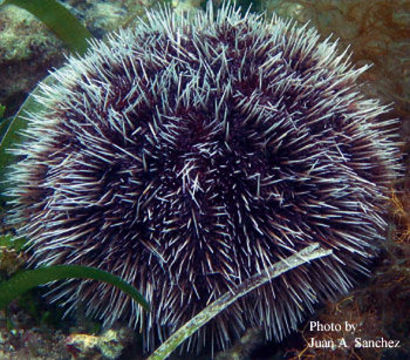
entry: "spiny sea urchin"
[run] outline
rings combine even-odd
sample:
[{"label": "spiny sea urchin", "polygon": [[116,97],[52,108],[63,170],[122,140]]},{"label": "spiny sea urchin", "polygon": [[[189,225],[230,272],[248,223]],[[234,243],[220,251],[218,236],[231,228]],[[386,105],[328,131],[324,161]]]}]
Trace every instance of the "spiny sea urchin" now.
[{"label": "spiny sea urchin", "polygon": [[274,18],[270,23],[251,13],[244,16],[230,6],[224,6],[214,17],[213,8],[189,17],[177,15],[167,10],[152,12],[132,30],[120,30],[106,42],[95,42],[84,58],[69,58],[66,68],[54,72],[55,84],[43,87],[43,95],[39,100],[48,110],[31,116],[26,142],[17,153],[25,157],[15,167],[11,177],[18,183],[12,194],[16,197],[16,225],[31,242],[32,260],[35,265],[71,263],[95,266],[119,275],[136,286],[152,304],[152,313],[141,313],[128,298],[107,285],[91,283],[69,284],[57,291],[55,298],[66,296],[73,307],[80,299],[88,304],[87,309],[100,315],[108,325],[121,317],[128,317],[131,324],[146,329],[145,346],[148,350],[213,300],[246,278],[313,242],[334,250],[334,256],[293,270],[237,302],[192,340],[202,347],[208,332],[221,348],[248,326],[263,327],[267,337],[279,339],[296,327],[304,309],[311,310],[318,297],[329,297],[349,290],[352,271],[366,272],[366,259],[373,255],[376,243],[386,224],[382,217],[387,186],[397,172],[399,155],[394,142],[395,121],[380,119],[386,108],[360,94],[356,80],[366,68],[354,69],[344,54],[337,54],[336,45],[328,40],[320,42],[316,31]]}]

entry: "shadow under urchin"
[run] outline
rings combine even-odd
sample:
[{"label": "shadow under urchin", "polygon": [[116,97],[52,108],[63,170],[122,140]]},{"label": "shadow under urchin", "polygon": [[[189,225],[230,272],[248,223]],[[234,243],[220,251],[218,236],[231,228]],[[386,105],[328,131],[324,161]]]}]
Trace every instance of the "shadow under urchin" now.
[{"label": "shadow under urchin", "polygon": [[295,269],[239,300],[188,341],[187,349],[202,348],[209,335],[216,348],[225,348],[248,327],[263,327],[267,339],[281,339],[293,329],[318,299],[331,298],[349,290],[355,272],[367,273],[366,262],[374,255],[387,223],[383,220],[388,186],[399,170],[399,154],[395,140],[396,121],[384,119],[387,108],[361,94],[357,79],[366,68],[354,69],[345,54],[338,54],[335,42],[320,42],[316,31],[274,18],[270,23],[252,13],[244,16],[226,4],[214,15],[212,7],[190,16],[181,16],[166,10],[148,12],[146,22],[141,21],[133,28],[111,35],[106,43],[95,41],[83,58],[70,57],[65,67],[52,73],[56,81],[51,85],[44,85],[40,102],[46,110],[30,116],[25,142],[15,153],[23,156],[11,172],[15,210],[13,220],[20,233],[30,239],[31,265],[74,264],[94,266],[118,275],[133,284],[152,305],[152,313],[144,313],[126,296],[108,285],[95,282],[71,282],[53,290],[54,300],[64,298],[72,310],[79,301],[86,302],[89,313],[98,314],[107,326],[119,319],[126,319],[145,333],[144,347],[148,351],[211,302],[245,279],[314,242],[334,250],[334,255]]}]

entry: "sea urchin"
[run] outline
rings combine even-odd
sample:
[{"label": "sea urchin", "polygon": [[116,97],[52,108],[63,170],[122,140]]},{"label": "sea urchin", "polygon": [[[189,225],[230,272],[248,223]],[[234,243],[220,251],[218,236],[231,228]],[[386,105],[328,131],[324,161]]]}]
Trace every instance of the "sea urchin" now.
[{"label": "sea urchin", "polygon": [[120,318],[128,318],[131,325],[144,327],[146,350],[169,334],[209,303],[245,279],[313,242],[334,250],[334,256],[296,269],[238,301],[191,340],[201,347],[208,335],[222,348],[242,333],[247,326],[263,327],[267,337],[279,339],[296,327],[304,310],[311,310],[318,297],[330,297],[348,291],[354,271],[366,272],[366,259],[372,256],[381,232],[385,227],[383,209],[389,182],[396,176],[399,155],[394,140],[395,121],[379,118],[388,110],[376,101],[367,99],[358,91],[357,78],[366,68],[355,69],[344,54],[337,54],[336,44],[329,41],[319,42],[319,35],[313,30],[274,18],[270,23],[253,14],[242,15],[231,6],[225,6],[214,15],[211,5],[206,12],[184,17],[165,10],[147,13],[147,21],[113,35],[105,42],[94,42],[84,58],[71,57],[64,68],[54,72],[55,82],[50,86],[43,85],[43,95],[37,100],[47,107],[45,111],[30,116],[26,142],[16,152],[23,156],[10,175],[16,184],[12,193],[16,206],[15,221],[20,233],[30,239],[33,264],[80,264],[98,267],[120,276],[135,285],[152,304],[152,313],[143,313],[126,297],[108,285],[92,283],[70,283],[54,290],[54,299],[63,298],[73,306],[80,300],[86,302],[88,311],[98,313],[108,325]]}]

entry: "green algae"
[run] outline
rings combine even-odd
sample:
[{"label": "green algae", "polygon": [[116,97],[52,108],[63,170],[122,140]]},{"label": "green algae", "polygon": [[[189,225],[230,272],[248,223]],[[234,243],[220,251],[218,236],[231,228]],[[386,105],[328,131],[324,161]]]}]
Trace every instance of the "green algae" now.
[{"label": "green algae", "polygon": [[0,6],[9,5],[15,5],[28,11],[37,17],[64,42],[71,51],[82,54],[87,50],[88,46],[87,38],[88,39],[92,37],[91,33],[63,6],[54,0],[3,0],[0,4]]},{"label": "green algae", "polygon": [[147,311],[149,311],[149,304],[137,290],[129,284],[120,278],[110,273],[96,268],[77,265],[56,265],[36,269],[23,271],[18,273],[8,280],[0,283],[0,309],[7,307],[10,302],[18,296],[35,287],[53,281],[67,279],[92,279],[97,280],[111,284],[130,296]]}]

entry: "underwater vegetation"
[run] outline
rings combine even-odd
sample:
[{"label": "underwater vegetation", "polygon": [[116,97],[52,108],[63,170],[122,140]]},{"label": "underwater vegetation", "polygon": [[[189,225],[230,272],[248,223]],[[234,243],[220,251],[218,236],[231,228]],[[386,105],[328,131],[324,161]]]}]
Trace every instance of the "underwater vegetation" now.
[{"label": "underwater vegetation", "polygon": [[59,3],[53,0],[33,0],[29,1],[21,0],[3,0],[1,4],[2,6],[9,5],[15,5],[27,10],[37,17],[53,31],[57,37],[64,41],[68,48],[72,51],[81,53],[85,51],[88,46],[87,39],[91,38],[91,33],[63,6]]},{"label": "underwater vegetation", "polygon": [[128,295],[133,297],[134,301],[139,302],[144,309],[149,311],[149,306],[139,293],[131,286],[119,278],[111,274],[94,268],[76,265],[56,265],[20,272],[9,280],[5,281],[0,284],[0,309],[5,308],[13,299],[36,286],[54,281],[65,279],[75,279],[75,278],[99,280],[110,284],[116,286]]},{"label": "underwater vegetation", "polygon": [[[392,134],[397,130],[397,122],[392,122],[391,128],[387,125],[390,118],[399,115],[401,116],[401,130],[404,139],[407,136],[405,122],[408,115],[408,102],[406,98],[408,94],[406,87],[406,77],[405,66],[402,65],[406,63],[405,52],[405,42],[404,31],[401,35],[395,36],[394,32],[400,32],[399,30],[404,28],[403,16],[396,14],[398,13],[393,7],[385,5],[383,1],[374,2],[375,6],[366,8],[367,4],[360,4],[356,1],[348,2],[331,2],[327,1],[307,2],[278,2],[273,2],[278,6],[274,9],[280,13],[283,8],[279,7],[285,3],[290,4],[287,11],[303,22],[310,17],[312,21],[319,29],[322,34],[329,34],[327,29],[336,24],[342,30],[342,34],[337,36],[342,36],[341,44],[351,43],[354,50],[353,55],[354,63],[360,65],[367,64],[373,60],[365,59],[372,56],[382,61],[374,61],[375,65],[364,73],[360,78],[368,80],[367,84],[361,87],[361,91],[367,95],[380,97],[385,101],[395,100],[395,110],[388,112],[386,107],[382,107],[381,113],[374,117],[383,124],[384,121],[385,130],[388,130]],[[391,196],[393,206],[392,215],[388,220],[392,229],[389,234],[388,242],[383,245],[379,241],[371,244],[382,248],[382,252],[381,263],[377,271],[376,276],[371,280],[375,282],[374,287],[371,282],[368,288],[358,290],[351,295],[353,300],[340,300],[343,305],[339,307],[340,303],[330,303],[328,308],[325,309],[324,314],[319,313],[318,316],[322,318],[337,321],[351,313],[353,317],[365,319],[365,326],[360,330],[372,337],[380,333],[379,329],[382,325],[390,330],[384,330],[384,335],[398,324],[404,329],[408,326],[403,318],[398,317],[391,311],[385,311],[385,306],[393,300],[398,304],[406,304],[406,299],[408,299],[408,277],[406,277],[408,273],[408,262],[404,259],[408,258],[408,242],[405,241],[408,239],[408,214],[406,202],[406,180],[403,179],[395,183],[392,181],[394,177],[393,172],[381,187],[379,208],[376,212],[386,220],[384,209],[386,208],[385,201],[385,196],[387,195]],[[321,358],[325,359],[332,358],[344,358],[349,359],[357,356],[364,356],[363,359],[367,359],[368,353],[362,354],[363,353],[348,350],[343,353],[336,354],[318,350],[314,351],[311,350],[307,351],[302,347],[298,350],[294,350],[295,358]],[[201,160],[196,167],[194,166],[194,170],[200,168],[197,172],[198,176],[198,180],[192,179],[184,175],[181,177],[185,177],[185,182],[182,188],[181,193],[186,197],[192,196],[192,191],[189,191],[189,182],[193,182],[195,190],[194,193],[199,195],[194,196],[195,198],[204,193],[203,188],[199,180],[205,171],[204,170],[203,160]],[[231,342],[225,339],[227,333],[232,339],[238,336],[242,331],[234,330],[230,329],[226,330],[218,330],[216,325],[212,325],[201,333],[204,334],[209,331],[214,332],[216,327],[216,333],[223,334],[221,335],[215,335],[216,341],[219,341],[219,346],[225,346]],[[382,36],[372,43],[371,39],[376,39],[370,30],[373,28],[377,29],[376,32],[382,32],[384,25],[390,33],[386,36]],[[222,239],[231,239],[228,243],[230,247],[235,234],[240,233],[239,226],[232,226],[236,230],[229,235],[223,234]],[[384,67],[391,67],[390,75],[388,79],[382,79],[383,73],[379,68]],[[365,26],[356,25],[354,26],[342,26],[343,22],[350,18],[352,24],[363,22]],[[322,16],[320,11],[324,10],[325,8],[329,18],[338,18],[338,21],[328,21]],[[241,320],[236,322],[239,324],[238,328],[243,329],[245,325],[252,323],[247,320]],[[377,351],[373,353],[371,358],[381,358],[383,351]],[[158,336],[164,338],[166,334],[174,330],[172,329],[162,329],[163,333]],[[258,211],[252,211],[251,214],[259,220],[260,219],[259,208],[256,207]],[[380,228],[373,233],[378,233],[383,234],[381,229],[385,227],[380,220],[380,226],[374,225]],[[191,217],[191,227],[195,233],[195,221],[197,217]],[[373,306],[369,305],[373,298],[377,298],[380,303]],[[119,137],[125,133],[123,129],[118,130],[114,129]],[[256,190],[256,194],[260,196],[260,187],[258,192],[258,180],[255,180]],[[154,246],[155,250],[149,247],[149,251],[156,251],[161,248],[156,243]],[[224,276],[228,279],[233,272],[226,270]],[[209,260],[205,260],[208,264],[199,265],[203,270],[209,265]],[[154,211],[147,213],[146,220],[151,221],[150,217]],[[380,52],[377,57],[377,51],[373,51],[378,47],[384,50]],[[192,137],[186,136],[184,140],[185,145]],[[328,294],[327,298],[333,299],[336,294]],[[396,186],[396,190],[391,191],[389,195],[390,186]],[[252,224],[250,225],[245,225],[245,228],[257,228]],[[187,346],[195,347],[195,338],[192,339],[192,344]],[[200,197],[197,201],[203,204],[204,197]],[[375,251],[367,249],[369,255],[373,255]],[[124,298],[118,297],[121,299],[120,304],[125,305]],[[393,59],[400,59],[400,67]],[[356,276],[352,273],[348,275],[352,280]],[[343,29],[350,29],[348,34],[343,33]],[[268,307],[265,310],[265,315],[268,311],[275,311]],[[354,46],[361,43],[362,47],[358,46],[358,52]],[[185,250],[180,251],[176,250],[173,254],[179,254]],[[266,268],[266,264],[261,263],[258,266]],[[194,292],[191,293],[191,297],[199,296]],[[374,236],[373,241],[377,238],[382,239],[382,236]],[[294,244],[294,237],[291,237],[292,247]],[[158,317],[156,321],[159,323],[163,320]],[[185,123],[194,124],[191,119]],[[170,312],[166,317],[170,318],[173,314]],[[299,320],[292,320],[295,326]],[[313,268],[317,265],[311,265],[306,268]],[[189,160],[194,164],[197,159]],[[395,336],[398,334],[388,333],[388,335]],[[113,172],[109,173],[109,177],[113,177]],[[326,298],[323,294],[319,294],[321,298]],[[163,124],[157,125],[160,130]],[[181,80],[182,86],[187,85]],[[152,231],[152,225],[147,232]],[[201,231],[208,226],[202,226]],[[383,313],[383,318],[377,315]],[[188,202],[184,197],[183,203]],[[356,27],[361,30],[355,32]],[[252,190],[245,194],[252,194]],[[197,127],[192,133],[199,130]],[[260,87],[255,86],[255,88],[260,90]],[[245,139],[247,134],[242,134]],[[108,186],[106,181],[103,186]],[[166,240],[166,235],[161,239]],[[366,45],[369,45],[369,49],[366,49]],[[105,147],[102,151],[108,151]],[[142,161],[142,168],[144,169],[144,164]],[[280,250],[285,253],[288,250]],[[279,176],[284,173],[278,172]],[[256,203],[255,198],[251,201]],[[247,208],[245,213],[250,212]],[[87,82],[89,79],[81,80]],[[400,84],[395,88],[397,82]],[[184,117],[187,112],[185,108]],[[380,180],[383,176],[379,174]],[[388,21],[383,20],[384,16]],[[41,113],[41,116],[48,113]],[[185,132],[186,135],[192,132]],[[258,166],[257,171],[261,172]],[[279,182],[279,189],[282,189]],[[295,222],[300,221],[299,217]],[[198,236],[197,232],[193,237]],[[161,263],[158,267],[164,266]],[[174,84],[178,87],[178,82]],[[265,225],[265,220],[261,222]],[[37,260],[32,260],[33,264]],[[191,263],[201,263],[192,261]],[[89,71],[86,69],[87,76]],[[232,128],[228,129],[231,133]],[[196,206],[190,205],[195,209]],[[234,289],[233,285],[229,288]],[[346,288],[351,286],[347,284]],[[342,313],[340,309],[343,309],[343,315]],[[397,155],[393,156],[398,159]],[[153,257],[158,256],[156,253]],[[172,80],[168,81],[172,84]],[[48,85],[51,87],[56,85]],[[51,127],[46,129],[49,131]],[[168,155],[166,151],[164,155]],[[368,180],[372,180],[369,176]],[[239,188],[237,184],[235,188]],[[154,194],[154,202],[156,194]],[[201,238],[205,239],[205,235]],[[231,267],[233,265],[228,262]],[[99,284],[99,288],[103,287]],[[374,297],[376,293],[378,297]],[[393,53],[397,56],[392,56]],[[293,65],[291,60],[290,65]],[[175,107],[176,111],[179,108]],[[201,119],[201,122],[206,122]],[[280,125],[278,130],[281,130]],[[403,150],[406,151],[406,146]],[[130,149],[126,148],[127,152]],[[148,194],[147,199],[150,199]],[[263,312],[259,311],[260,315]],[[151,188],[146,191],[149,192]],[[182,208],[186,207],[185,204]],[[177,317],[178,314],[173,316]],[[143,161],[146,161],[146,157]],[[285,200],[289,201],[289,198]],[[293,201],[296,199],[290,199]],[[178,208],[181,210],[181,206]],[[265,293],[265,299],[267,298]],[[205,338],[205,335],[201,335]],[[200,288],[199,284],[197,287]],[[328,40],[330,46],[331,44]],[[213,72],[214,70],[211,66]]]}]

